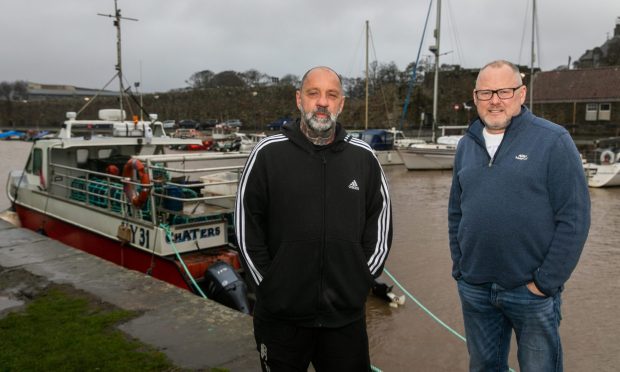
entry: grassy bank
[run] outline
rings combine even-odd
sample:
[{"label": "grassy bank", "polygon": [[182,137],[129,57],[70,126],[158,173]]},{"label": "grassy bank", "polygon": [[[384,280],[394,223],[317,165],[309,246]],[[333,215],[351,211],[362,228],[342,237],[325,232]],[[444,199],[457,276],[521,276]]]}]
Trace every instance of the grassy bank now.
[{"label": "grassy bank", "polygon": [[22,311],[12,312],[0,320],[0,371],[181,371],[171,363],[163,353],[129,338],[115,327],[116,324],[129,320],[138,314],[129,311],[121,310],[92,298],[70,287],[52,285],[38,294]]}]

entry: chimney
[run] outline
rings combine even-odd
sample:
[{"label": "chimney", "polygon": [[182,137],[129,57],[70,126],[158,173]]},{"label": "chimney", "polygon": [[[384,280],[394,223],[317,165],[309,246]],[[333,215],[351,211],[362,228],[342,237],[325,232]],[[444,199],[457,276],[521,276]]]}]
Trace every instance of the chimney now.
[{"label": "chimney", "polygon": [[616,25],[614,31],[614,37],[620,37],[620,17],[617,17],[616,21]]}]

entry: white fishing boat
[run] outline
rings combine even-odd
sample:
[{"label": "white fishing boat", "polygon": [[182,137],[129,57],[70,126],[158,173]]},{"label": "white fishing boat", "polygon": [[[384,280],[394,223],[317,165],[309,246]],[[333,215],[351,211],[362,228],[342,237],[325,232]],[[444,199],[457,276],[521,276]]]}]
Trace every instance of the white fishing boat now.
[{"label": "white fishing boat", "polygon": [[[229,244],[229,226],[236,192],[218,193],[218,187],[236,185],[236,179],[204,182],[202,178],[223,172],[240,172],[248,154],[232,153],[164,153],[169,147],[196,143],[201,144],[199,140],[166,137],[160,122],[135,122],[111,119],[106,109],[98,120],[77,120],[71,112],[57,138],[39,140],[34,143],[25,170],[11,172],[7,183],[7,194],[23,226],[127,268],[141,272],[194,292],[207,292],[211,281],[207,272],[216,261],[226,262],[228,271],[241,271],[241,265],[237,253]],[[249,311],[242,303],[237,309]]]},{"label": "white fishing boat", "polygon": [[[10,173],[7,182],[7,194],[22,226],[119,265],[151,276],[196,293],[205,294],[210,298],[243,312],[250,313],[245,283],[241,277],[243,271],[237,251],[231,243],[234,236],[231,225],[237,183],[248,154],[236,153],[165,153],[169,149],[203,144],[200,139],[169,137],[155,115],[149,115],[149,121],[126,120],[121,100],[120,109],[100,110],[98,119],[78,120],[76,113],[70,112],[57,137],[35,140],[25,167]],[[122,18],[115,2],[115,21],[118,47],[120,51],[120,22]],[[117,66],[121,99],[124,94],[119,52]],[[218,177],[223,172],[235,173],[236,177]]]}]

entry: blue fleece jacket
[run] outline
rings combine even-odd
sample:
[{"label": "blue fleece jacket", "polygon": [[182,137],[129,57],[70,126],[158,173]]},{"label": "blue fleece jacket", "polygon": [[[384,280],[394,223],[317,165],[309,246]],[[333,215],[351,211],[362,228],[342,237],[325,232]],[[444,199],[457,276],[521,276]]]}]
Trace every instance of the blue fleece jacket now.
[{"label": "blue fleece jacket", "polygon": [[590,204],[589,193],[579,154],[568,132],[560,126],[535,116],[523,106],[520,113],[513,118],[493,159],[488,154],[482,132],[483,124],[479,119],[475,120],[459,143],[455,159],[449,205],[449,237],[453,267],[452,274],[455,279],[462,279],[471,284],[497,283],[508,290],[533,281],[544,294],[551,296],[560,291],[576,266],[586,240],[590,224]]}]

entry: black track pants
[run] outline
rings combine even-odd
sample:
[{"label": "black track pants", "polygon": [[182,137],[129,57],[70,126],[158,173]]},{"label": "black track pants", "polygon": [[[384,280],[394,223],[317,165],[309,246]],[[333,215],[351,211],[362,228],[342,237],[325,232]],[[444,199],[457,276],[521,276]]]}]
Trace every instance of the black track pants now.
[{"label": "black track pants", "polygon": [[254,332],[263,372],[307,371],[311,362],[317,372],[346,371],[357,372],[370,371],[370,364],[367,332],[364,318],[339,328],[315,328],[299,327],[287,324],[262,321],[254,317]]}]

